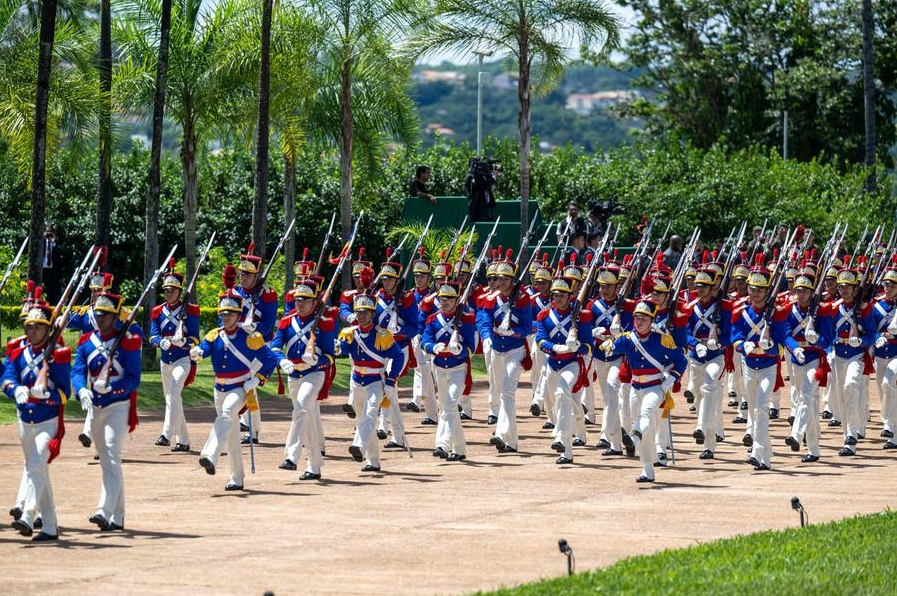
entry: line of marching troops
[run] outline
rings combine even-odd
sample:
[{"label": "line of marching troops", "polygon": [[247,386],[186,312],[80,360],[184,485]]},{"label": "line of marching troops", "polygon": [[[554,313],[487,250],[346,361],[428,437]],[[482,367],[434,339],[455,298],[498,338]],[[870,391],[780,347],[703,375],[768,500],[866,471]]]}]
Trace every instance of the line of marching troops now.
[{"label": "line of marching troops", "polygon": [[[342,292],[337,303],[319,309],[326,285],[313,260],[295,262],[296,284],[284,297],[284,317],[278,318],[279,295],[259,282],[262,259],[249,251],[221,275],[226,289],[218,295],[219,326],[200,337],[199,306],[184,302],[184,276],[170,267],[161,278],[164,302],[153,310],[149,342],[159,350],[166,412],[157,445],[189,453],[191,441],[180,396],[202,359],[212,360],[217,417],[198,458],[202,469],[214,476],[222,453],[228,454],[230,478],[224,490],[243,490],[245,472],[240,444],[256,444],[262,423],[255,389],[276,373],[286,378],[293,411],[281,469],[297,470],[304,448],[307,462],[300,480],[320,480],[325,449],[320,403],[328,394],[340,355],[348,358],[351,368],[350,392],[342,410],[357,422],[349,452],[366,473],[381,471],[381,440],[387,449],[410,450],[397,395],[398,378],[413,373],[413,398],[406,408],[425,414],[422,424],[436,426],[433,456],[456,463],[468,457],[463,421],[472,419],[471,357],[482,352],[488,375],[487,423],[495,428],[489,442],[502,454],[518,451],[516,387],[524,370],[531,371],[531,415],[545,417],[558,465],[574,463],[573,447],[586,445],[586,425],[598,423],[596,401],[600,393],[602,421],[599,447],[603,456],[639,456],[642,470],[636,482],[652,482],[673,446],[668,411],[687,371],[686,398],[698,416],[692,438],[703,447],[700,458],[709,460],[724,437],[723,408],[726,378],[753,469],[770,470],[773,451],[768,421],[778,416],[783,375],[791,376],[791,431],[785,442],[793,452],[806,445],[803,463],[820,460],[820,387],[825,387],[825,420],[844,431],[843,456],[852,456],[867,433],[869,379],[873,373],[881,392],[884,449],[895,449],[897,350],[897,260],[884,259],[875,299],[856,305],[858,286],[870,277],[870,259],[833,258],[826,269],[812,253],[791,259],[786,271],[742,256],[730,271],[732,291],[719,296],[727,264],[705,253],[682,264],[683,287],[677,297],[674,273],[659,255],[637,281],[636,299],[619,296],[634,262],[604,254],[598,267],[535,259],[528,272],[532,284],[521,291],[514,281],[520,278],[511,252],[493,251],[484,287],[471,283],[473,263],[468,258],[431,262],[421,250],[410,262],[415,287],[401,292],[402,265],[389,255],[376,272],[361,250],[351,266],[354,288]],[[98,510],[88,519],[102,531],[123,530],[125,509],[121,456],[122,441],[136,426],[136,391],[140,382],[142,329],[126,321],[121,296],[112,293],[112,274],[97,271],[90,279],[91,302],[70,315],[66,327],[83,332],[75,352],[61,341],[49,347],[54,310],[31,283],[22,310],[23,335],[8,343],[1,390],[17,403],[25,467],[11,514],[14,528],[37,541],[57,541],[59,533],[48,469],[64,435],[63,408],[72,393],[88,415],[79,438],[84,447],[94,446],[103,471]],[[577,305],[577,293],[595,271],[587,303]]]}]

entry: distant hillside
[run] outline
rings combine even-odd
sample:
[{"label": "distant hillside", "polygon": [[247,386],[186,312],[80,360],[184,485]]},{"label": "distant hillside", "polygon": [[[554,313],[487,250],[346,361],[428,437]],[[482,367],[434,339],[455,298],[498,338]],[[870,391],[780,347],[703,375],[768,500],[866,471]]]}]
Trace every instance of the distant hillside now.
[{"label": "distant hillside", "polygon": [[[546,96],[533,96],[531,119],[533,133],[544,150],[568,143],[582,147],[591,152],[600,152],[630,140],[629,131],[640,126],[636,120],[623,120],[611,114],[609,108],[631,96],[630,76],[608,68],[597,68],[586,65],[576,65],[568,69],[559,85]],[[444,63],[438,66],[424,65],[416,67],[412,76],[413,88],[412,94],[419,108],[423,145],[432,145],[435,132],[459,142],[468,141],[473,147],[476,143],[477,87],[477,64],[459,65]],[[502,61],[483,64],[483,103],[483,136],[516,138],[518,109],[516,71],[507,71]]]}]

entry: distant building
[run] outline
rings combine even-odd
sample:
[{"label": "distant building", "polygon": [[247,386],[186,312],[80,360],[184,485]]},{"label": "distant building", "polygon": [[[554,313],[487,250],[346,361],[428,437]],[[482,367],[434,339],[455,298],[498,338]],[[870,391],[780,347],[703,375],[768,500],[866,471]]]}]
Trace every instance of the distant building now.
[{"label": "distant building", "polygon": [[436,133],[442,136],[452,136],[456,133],[452,128],[447,127],[440,123],[428,123],[424,128],[425,134],[431,134]]},{"label": "distant building", "polygon": [[466,78],[465,75],[457,71],[420,70],[412,73],[411,78],[414,82],[421,83],[428,83],[443,82],[453,84],[462,84]]},{"label": "distant building", "polygon": [[609,106],[629,102],[634,98],[634,93],[626,90],[616,90],[591,93],[576,93],[568,95],[566,101],[565,108],[582,115],[588,114],[594,110],[607,108]]}]

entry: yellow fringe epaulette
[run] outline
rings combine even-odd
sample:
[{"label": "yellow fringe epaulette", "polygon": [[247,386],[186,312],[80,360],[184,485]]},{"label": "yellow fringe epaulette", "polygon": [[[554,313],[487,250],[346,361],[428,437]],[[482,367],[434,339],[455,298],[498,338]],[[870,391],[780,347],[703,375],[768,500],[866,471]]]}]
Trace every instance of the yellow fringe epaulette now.
[{"label": "yellow fringe epaulette", "polygon": [[123,322],[127,321],[131,313],[131,310],[127,308],[123,307],[120,310],[119,316],[119,320]]},{"label": "yellow fringe epaulette", "polygon": [[252,350],[259,350],[264,346],[265,342],[264,338],[260,332],[256,331],[249,335],[246,341],[246,345]]},{"label": "yellow fringe epaulette", "polygon": [[217,327],[212,329],[205,335],[204,340],[209,342],[213,342],[217,339],[219,332],[221,328]]},{"label": "yellow fringe epaulette", "polygon": [[353,342],[354,336],[354,332],[357,327],[351,326],[343,328],[339,333],[338,338],[339,341],[344,341],[350,344]]},{"label": "yellow fringe epaulette", "polygon": [[661,333],[661,345],[666,348],[670,349],[674,349],[677,347],[673,338],[670,334],[665,333]]},{"label": "yellow fringe epaulette", "polygon": [[675,405],[671,392],[667,392],[661,405],[662,413],[662,418],[668,418],[672,409],[674,409]]},{"label": "yellow fringe epaulette", "polygon": [[376,333],[374,345],[377,350],[386,350],[392,347],[395,342],[393,334],[387,329],[378,328]]}]

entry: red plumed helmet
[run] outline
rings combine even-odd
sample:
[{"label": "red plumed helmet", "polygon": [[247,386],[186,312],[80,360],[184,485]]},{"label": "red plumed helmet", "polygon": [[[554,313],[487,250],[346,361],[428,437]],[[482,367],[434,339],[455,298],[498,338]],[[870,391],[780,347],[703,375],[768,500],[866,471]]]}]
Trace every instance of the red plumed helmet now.
[{"label": "red plumed helmet", "polygon": [[424,258],[425,254],[425,248],[426,247],[422,246],[419,248],[419,252],[420,258]]},{"label": "red plumed helmet", "polygon": [[30,298],[33,294],[35,286],[35,284],[34,280],[29,279],[26,284],[26,295]]},{"label": "red plumed helmet", "polygon": [[[542,263],[545,265],[547,265],[549,261],[549,256],[547,252],[542,254]],[[897,254],[894,255],[897,256]]]},{"label": "red plumed helmet", "polygon": [[565,267],[565,263],[563,258],[558,259],[557,273],[558,275],[563,271]]},{"label": "red plumed helmet", "polygon": [[95,252],[99,252],[99,257],[97,261],[97,268],[100,269],[106,264],[108,256],[108,248],[105,246],[100,246],[95,248]]},{"label": "red plumed helmet", "polygon": [[307,260],[309,252],[309,251],[308,247],[304,247],[303,251],[303,255],[302,259],[305,260]]},{"label": "red plumed helmet", "polygon": [[360,248],[359,246],[358,259],[356,260],[363,260],[363,258],[365,251],[365,249],[362,245]]},{"label": "red plumed helmet", "polygon": [[755,255],[755,265],[759,267],[763,265],[764,263],[764,257],[763,253],[759,253]]},{"label": "red plumed helmet", "polygon": [[387,262],[391,258],[393,250],[392,247],[388,246],[387,245],[385,253]]},{"label": "red plumed helmet", "polygon": [[585,257],[585,260],[587,265],[590,264],[593,259],[594,255],[592,254],[594,253],[588,252]]},{"label": "red plumed helmet", "polygon": [[704,250],[702,254],[702,258],[701,262],[703,266],[709,263],[709,252],[708,250]]},{"label": "red plumed helmet", "polygon": [[41,286],[37,286],[34,291],[34,301],[36,302],[41,299],[43,291],[43,287]]},{"label": "red plumed helmet", "polygon": [[222,281],[224,286],[228,289],[232,289],[235,285],[237,277],[237,270],[235,266],[231,264],[226,264],[223,270],[222,275]]},{"label": "red plumed helmet", "polygon": [[718,252],[715,250],[714,249],[711,253],[711,257],[713,261],[716,261],[718,257]]},{"label": "red plumed helmet", "polygon": [[513,249],[509,248],[506,251],[505,256],[506,260],[510,260],[512,256],[513,252]]},{"label": "red plumed helmet", "polygon": [[374,271],[372,268],[365,266],[359,273],[359,280],[362,287],[369,287],[373,281],[374,277]]},{"label": "red plumed helmet", "polygon": [[850,266],[851,259],[851,255],[844,255],[843,259],[842,259],[844,267],[846,268]]},{"label": "red plumed helmet", "polygon": [[774,248],[772,256],[772,260],[774,261],[778,259],[779,253],[779,248]]}]

